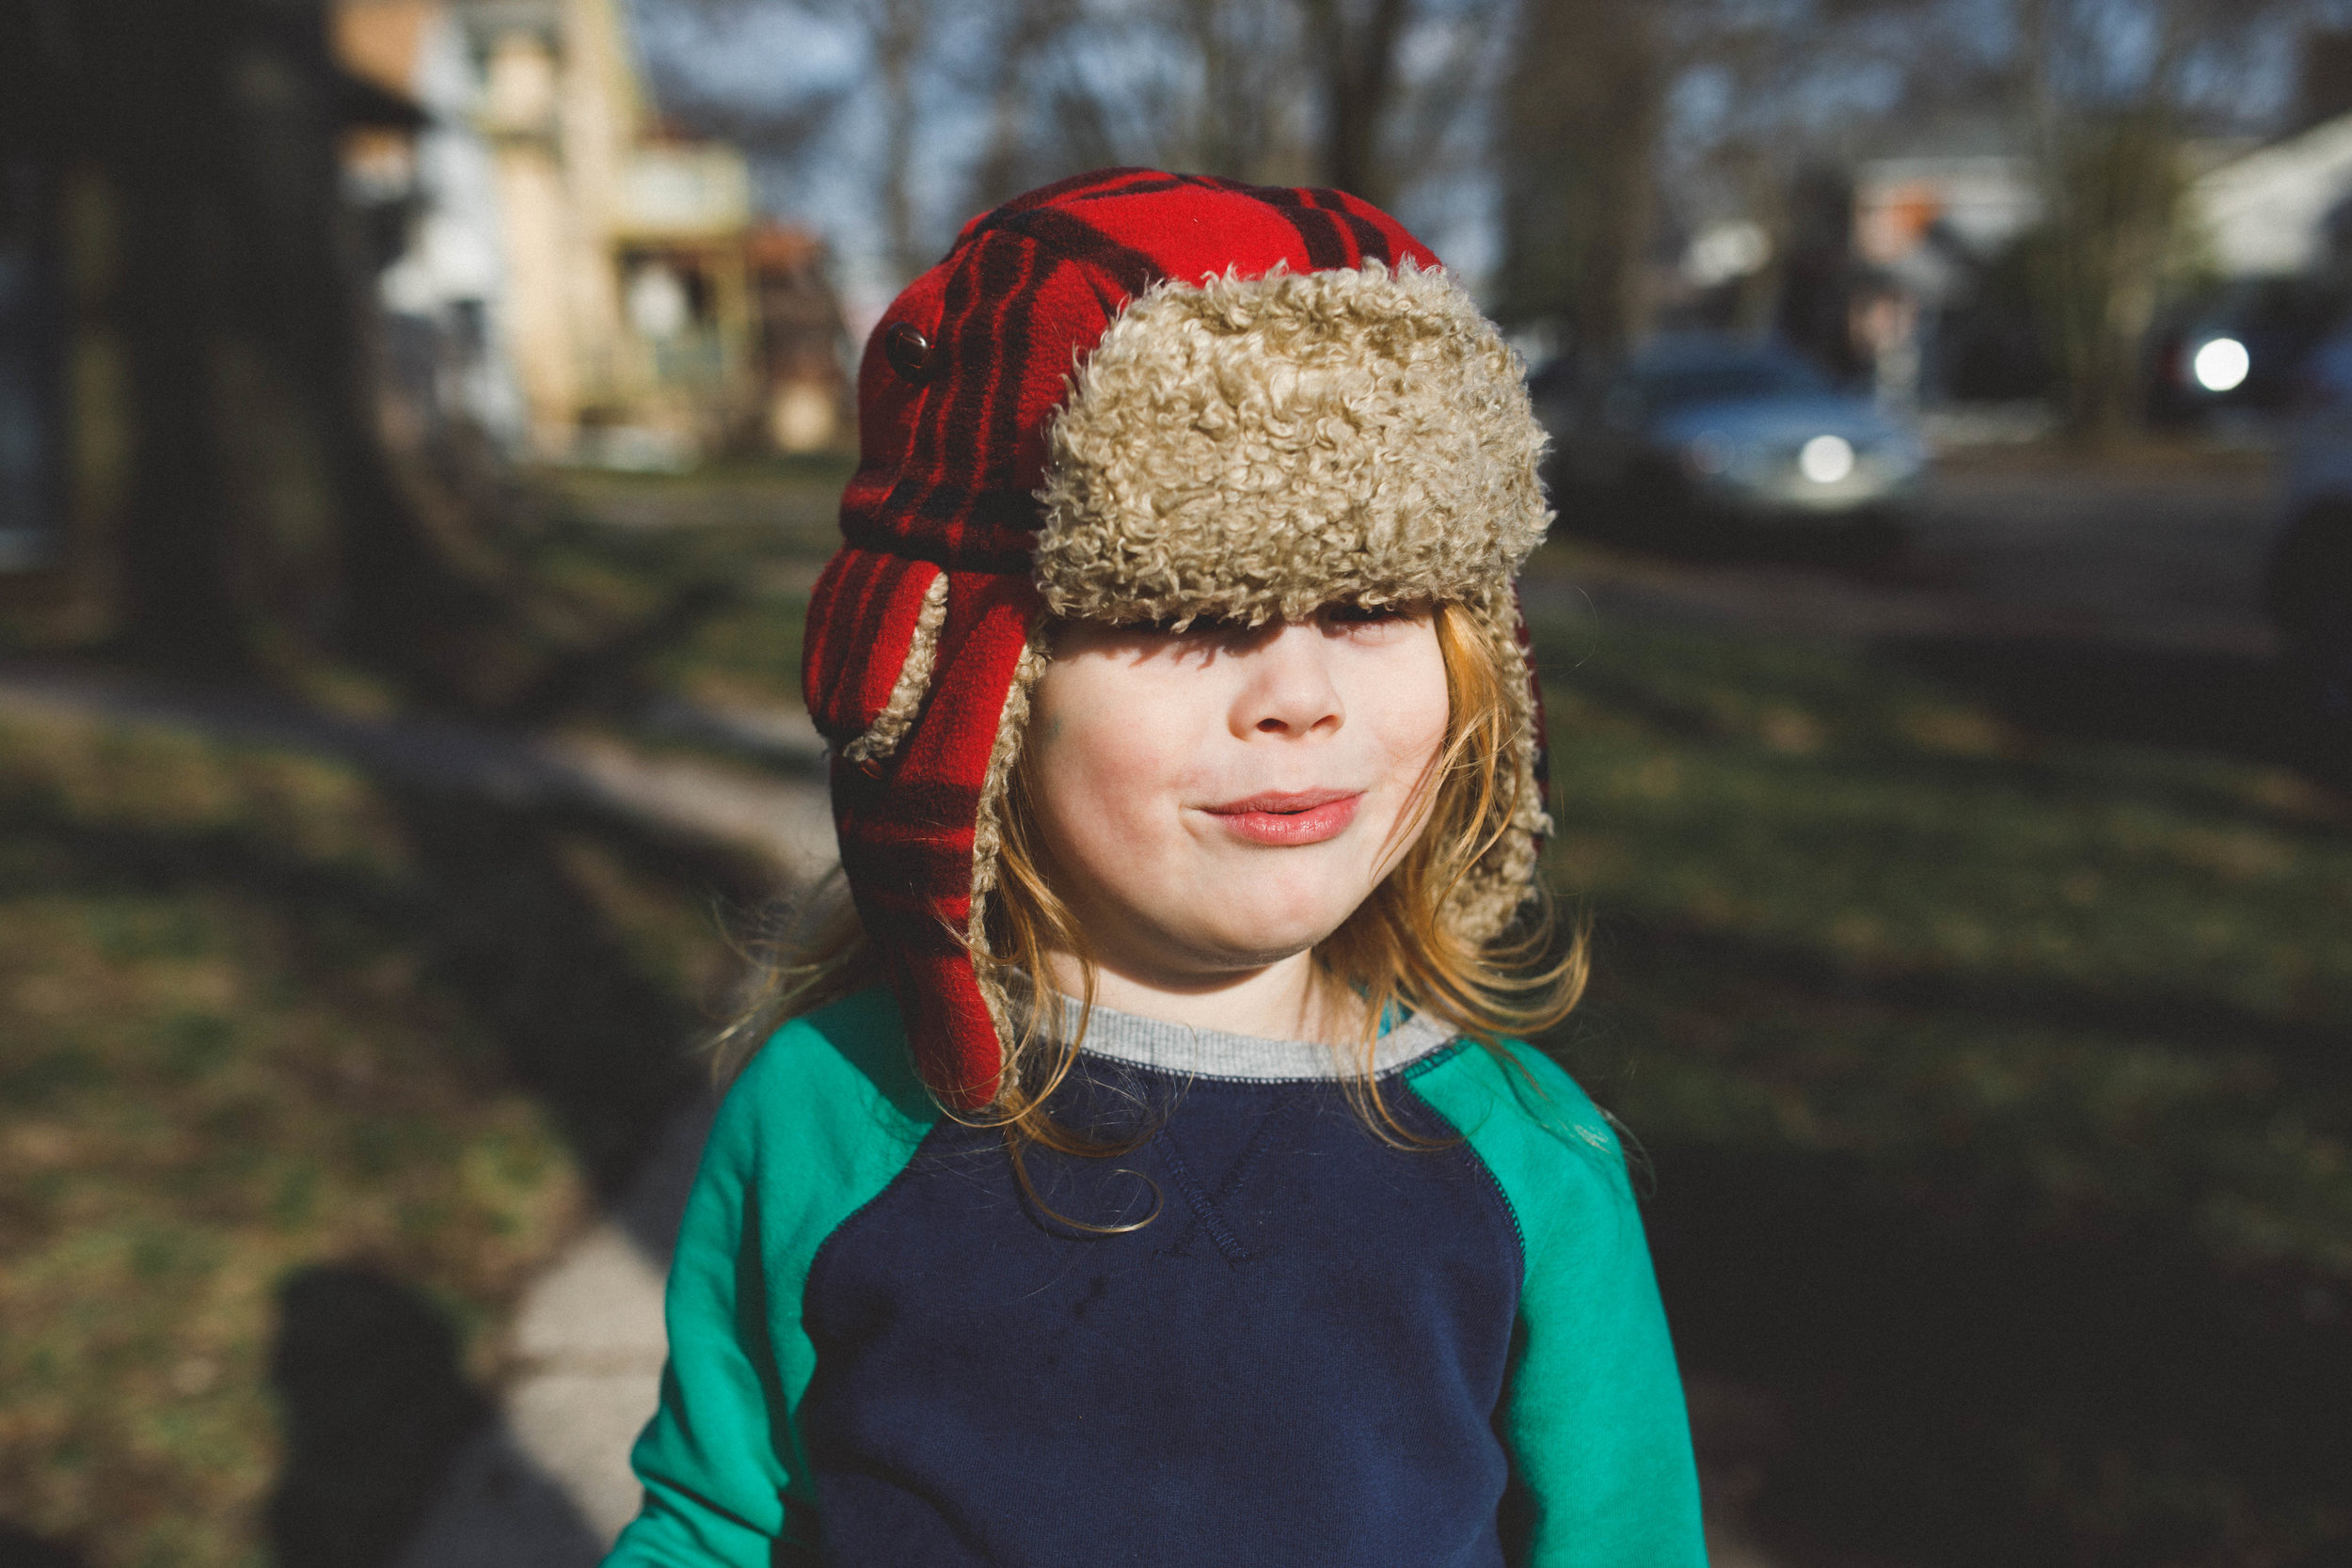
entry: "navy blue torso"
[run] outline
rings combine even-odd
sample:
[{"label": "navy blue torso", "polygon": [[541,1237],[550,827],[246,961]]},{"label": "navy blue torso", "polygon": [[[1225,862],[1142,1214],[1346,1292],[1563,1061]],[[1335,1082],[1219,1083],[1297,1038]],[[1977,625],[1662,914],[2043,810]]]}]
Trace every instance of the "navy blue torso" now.
[{"label": "navy blue torso", "polygon": [[[1031,1151],[1032,1196],[1023,1194],[997,1132],[942,1122],[899,1178],[828,1239],[808,1277],[803,1318],[818,1357],[798,1424],[818,1488],[828,1561],[848,1568],[980,1564],[1055,1568],[1082,1564],[1500,1567],[1497,1514],[1509,1476],[1494,1420],[1509,1360],[1522,1259],[1502,1192],[1465,1145],[1399,1149],[1375,1137],[1334,1083],[1183,1079],[1090,1058],[1057,1106],[1066,1120],[1147,1134],[1129,1153],[1096,1160]],[[1452,1140],[1454,1132],[1394,1077],[1387,1102],[1414,1134]],[[1117,1234],[1089,1233],[1063,1221],[1116,1226],[1153,1213],[1151,1224]]]}]

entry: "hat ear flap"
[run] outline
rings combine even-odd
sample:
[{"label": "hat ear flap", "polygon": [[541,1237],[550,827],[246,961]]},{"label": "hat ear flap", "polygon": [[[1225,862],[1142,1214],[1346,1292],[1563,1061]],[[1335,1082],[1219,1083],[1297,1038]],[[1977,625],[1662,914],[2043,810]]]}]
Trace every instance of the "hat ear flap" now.
[{"label": "hat ear flap", "polygon": [[1501,696],[1511,720],[1512,753],[1506,764],[1514,781],[1512,819],[1456,886],[1445,917],[1454,930],[1473,942],[1489,942],[1505,931],[1534,894],[1543,843],[1554,829],[1547,809],[1549,783],[1542,698],[1528,629],[1516,587],[1506,585],[1462,605],[1474,634],[1485,640],[1501,680]]},{"label": "hat ear flap", "polygon": [[[885,768],[877,758],[861,767],[845,746],[834,763],[832,784],[837,837],[861,919],[883,955],[919,1071],[943,1102],[960,1111],[984,1108],[998,1092],[1004,1061],[1002,1020],[975,965],[985,896],[993,883],[999,843],[995,813],[1026,709],[1026,686],[1039,663],[1030,640],[1040,606],[1026,577],[951,572],[941,577],[943,612],[928,653],[928,702],[919,693]],[[912,628],[931,594],[927,583],[906,618]],[[916,661],[912,652],[898,663],[902,671]]]},{"label": "hat ear flap", "polygon": [[948,578],[932,562],[880,552],[845,548],[824,568],[811,599],[803,672],[804,696],[813,722],[842,757],[852,763],[873,764],[888,756],[911,727],[930,687],[947,603]]}]

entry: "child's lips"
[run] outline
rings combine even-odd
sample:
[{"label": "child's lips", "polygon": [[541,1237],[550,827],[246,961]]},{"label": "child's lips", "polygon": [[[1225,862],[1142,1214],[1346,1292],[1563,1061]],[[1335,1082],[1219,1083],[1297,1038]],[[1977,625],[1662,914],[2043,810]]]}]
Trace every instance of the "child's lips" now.
[{"label": "child's lips", "polygon": [[1296,792],[1266,792],[1239,800],[1204,808],[1237,836],[1253,843],[1279,847],[1309,845],[1332,839],[1347,828],[1363,798],[1363,791],[1327,789]]}]

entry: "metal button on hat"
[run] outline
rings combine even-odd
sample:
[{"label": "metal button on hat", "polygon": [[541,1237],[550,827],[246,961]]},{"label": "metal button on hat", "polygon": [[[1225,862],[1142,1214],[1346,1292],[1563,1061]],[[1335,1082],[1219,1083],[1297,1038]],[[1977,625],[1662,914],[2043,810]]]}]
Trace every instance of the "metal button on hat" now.
[{"label": "metal button on hat", "polygon": [[900,322],[892,325],[886,331],[883,343],[884,356],[891,366],[904,380],[922,385],[930,378],[934,361],[933,346],[930,339],[911,323]]}]

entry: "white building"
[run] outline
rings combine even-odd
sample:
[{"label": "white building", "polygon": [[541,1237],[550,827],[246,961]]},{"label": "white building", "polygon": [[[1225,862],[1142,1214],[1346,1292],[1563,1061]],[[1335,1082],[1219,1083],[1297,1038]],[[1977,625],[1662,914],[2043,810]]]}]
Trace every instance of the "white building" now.
[{"label": "white building", "polygon": [[434,0],[342,0],[334,13],[337,50],[347,67],[412,101],[427,118],[423,128],[408,137],[373,133],[350,138],[343,154],[346,187],[358,205],[388,214],[399,231],[398,251],[378,277],[394,391],[409,416],[461,415],[510,449],[524,445],[528,426],[509,352],[512,325],[499,190],[491,148],[473,122],[480,86],[469,41],[456,17]]},{"label": "white building", "polygon": [[2339,242],[2330,232],[2352,210],[2352,116],[2344,116],[2221,164],[2196,179],[2189,191],[2189,215],[2217,269],[2227,278],[2252,278],[2293,276],[2312,272],[2329,261]]},{"label": "white building", "polygon": [[344,155],[355,196],[403,222],[405,243],[380,276],[397,404],[465,416],[516,450],[544,459],[668,467],[762,431],[769,400],[748,168],[736,148],[666,135],[652,113],[619,0],[336,0],[336,43],[347,66],[419,103],[431,124],[416,135],[357,138]]}]

